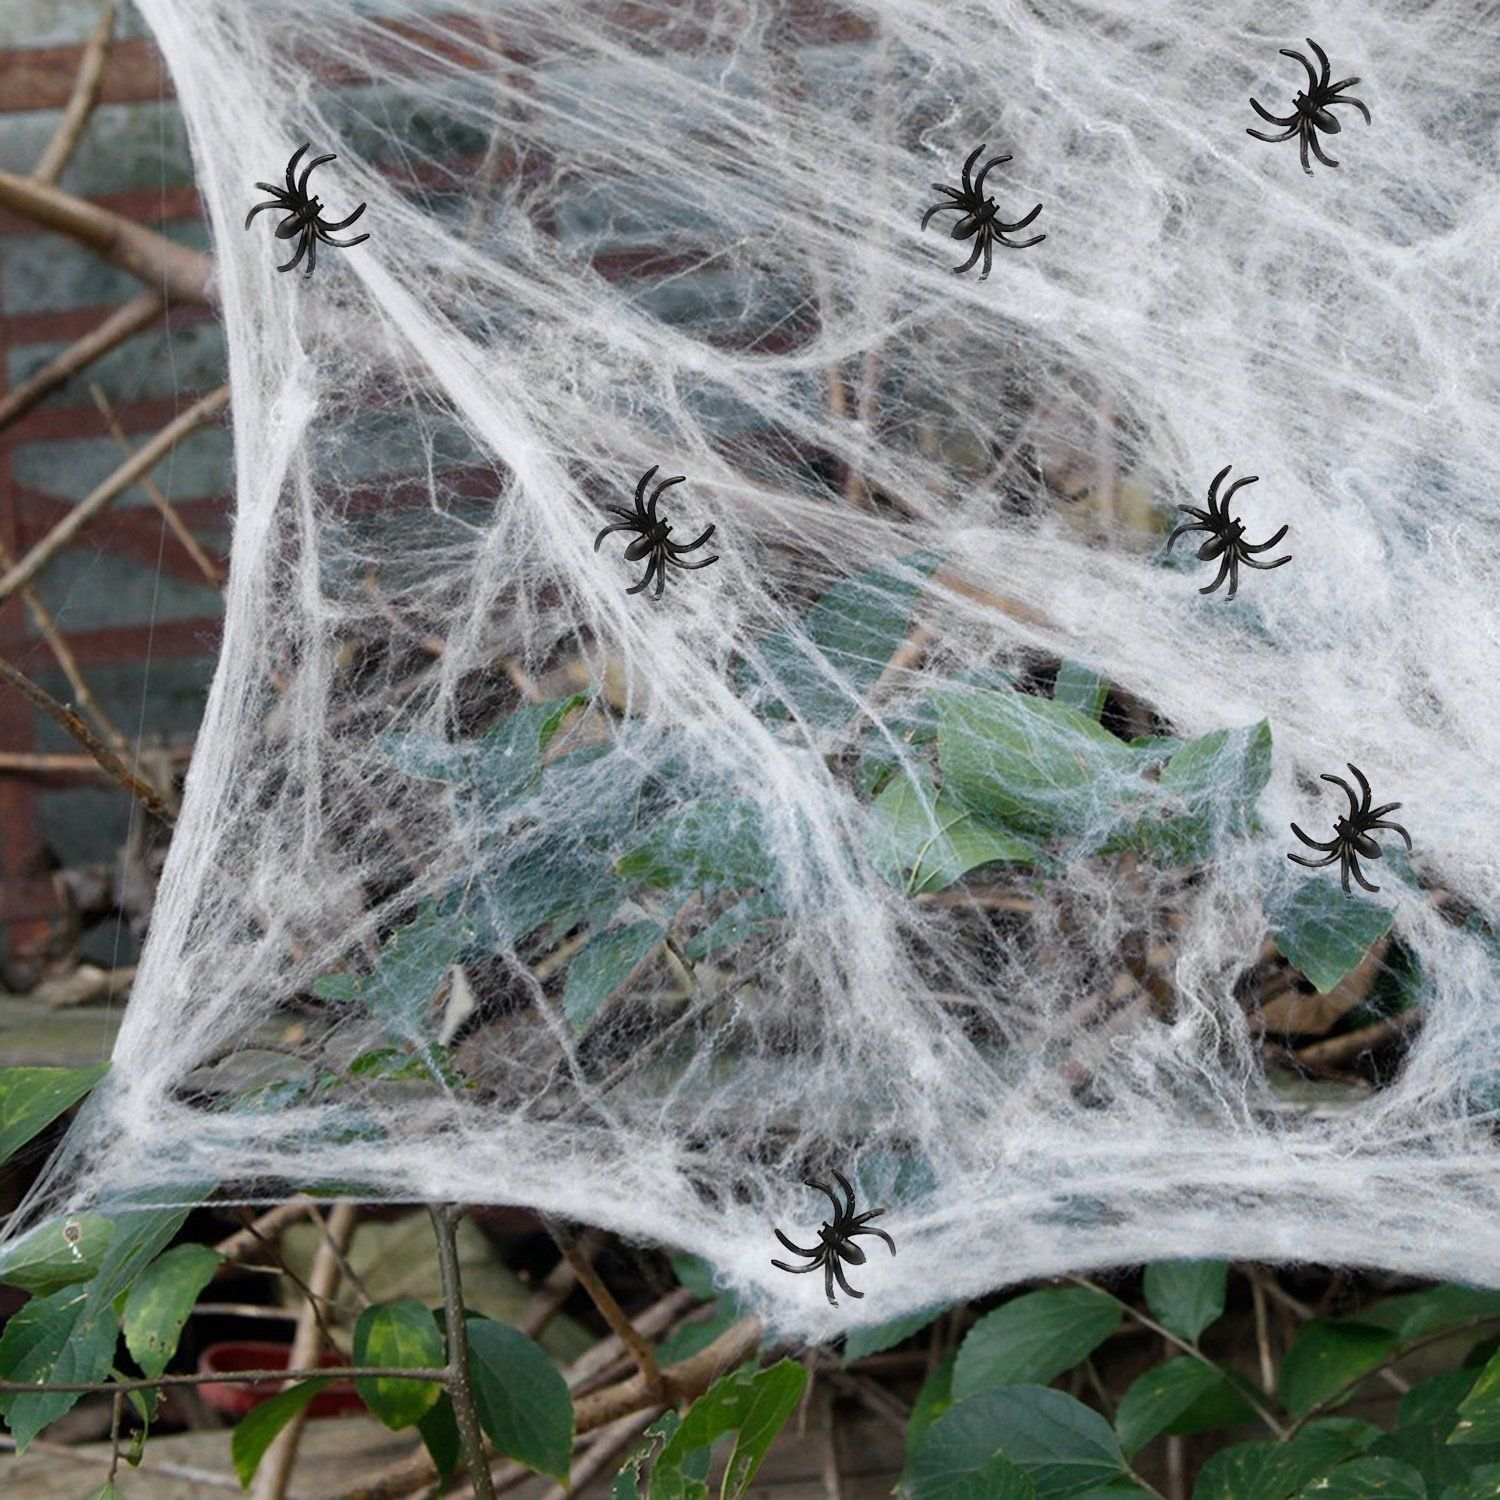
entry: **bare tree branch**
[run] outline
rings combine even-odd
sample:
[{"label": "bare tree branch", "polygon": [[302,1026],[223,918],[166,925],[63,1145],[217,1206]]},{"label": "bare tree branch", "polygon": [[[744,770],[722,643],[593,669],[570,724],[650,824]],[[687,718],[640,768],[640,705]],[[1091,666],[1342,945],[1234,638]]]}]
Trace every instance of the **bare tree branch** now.
[{"label": "bare tree branch", "polygon": [[114,0],[106,0],[102,13],[86,44],[72,93],[56,131],[31,174],[32,181],[49,185],[55,184],[61,172],[71,158],[96,103],[111,43],[115,20]]}]

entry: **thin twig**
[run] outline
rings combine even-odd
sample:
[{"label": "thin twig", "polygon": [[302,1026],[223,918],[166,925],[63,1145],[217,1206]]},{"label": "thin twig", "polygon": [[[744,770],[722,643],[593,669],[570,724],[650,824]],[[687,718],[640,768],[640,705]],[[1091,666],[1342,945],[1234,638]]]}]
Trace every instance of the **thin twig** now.
[{"label": "thin twig", "polygon": [[53,136],[30,175],[33,182],[53,185],[73,154],[96,104],[114,28],[115,10],[113,0],[107,0],[100,17],[86,43],[70,98]]},{"label": "thin twig", "polygon": [[373,1305],[374,1300],[362,1280],[349,1263],[344,1250],[332,1232],[331,1226],[314,1205],[309,1208],[309,1216],[318,1227],[324,1244],[336,1260],[342,1277],[349,1284],[365,1307]]},{"label": "thin twig", "polygon": [[1421,1024],[1422,1016],[1420,1009],[1414,1008],[1354,1030],[1304,1047],[1291,1054],[1298,1063],[1309,1067],[1328,1068],[1349,1062],[1361,1055],[1398,1039]]},{"label": "thin twig", "polygon": [[649,1409],[621,1420],[611,1428],[601,1431],[594,1441],[572,1466],[566,1486],[556,1486],[545,1493],[541,1500],[566,1500],[567,1496],[579,1493],[594,1477],[613,1465],[655,1419],[655,1410]]},{"label": "thin twig", "polygon": [[166,1374],[153,1378],[135,1378],[89,1382],[23,1382],[0,1380],[0,1394],[33,1393],[92,1393],[120,1391],[144,1391],[173,1386],[195,1386],[213,1382],[228,1384],[282,1382],[293,1383],[309,1379],[343,1380],[362,1379],[396,1379],[445,1383],[448,1371],[444,1368],[351,1366],[325,1366],[185,1374]]},{"label": "thin twig", "polygon": [[74,507],[14,566],[0,576],[0,603],[32,579],[55,554],[71,543],[88,522],[157,465],[180,441],[218,416],[229,403],[229,388],[225,384],[202,397],[180,414]]},{"label": "thin twig", "polygon": [[[149,475],[144,474],[139,482],[208,583],[217,588],[223,588],[226,574],[208,555],[164,493]],[[96,383],[90,382],[90,391],[109,429],[127,458],[134,456],[137,451],[125,432],[105,394]]]},{"label": "thin twig", "polygon": [[217,1244],[214,1248],[224,1264],[240,1262],[252,1250],[277,1234],[286,1225],[306,1217],[315,1200],[310,1197],[301,1195],[273,1208],[248,1225],[238,1230]]},{"label": "thin twig", "polygon": [[448,1353],[447,1385],[456,1420],[461,1454],[471,1479],[476,1500],[494,1500],[494,1490],[475,1403],[455,1232],[457,1210],[441,1204],[428,1207],[435,1233],[443,1294]]},{"label": "thin twig", "polygon": [[94,732],[76,712],[47,693],[4,658],[0,656],[0,681],[8,682],[67,733],[87,749],[102,769],[140,801],[152,813],[168,825],[175,823],[175,815],[155,790],[137,777],[114,752]]}]

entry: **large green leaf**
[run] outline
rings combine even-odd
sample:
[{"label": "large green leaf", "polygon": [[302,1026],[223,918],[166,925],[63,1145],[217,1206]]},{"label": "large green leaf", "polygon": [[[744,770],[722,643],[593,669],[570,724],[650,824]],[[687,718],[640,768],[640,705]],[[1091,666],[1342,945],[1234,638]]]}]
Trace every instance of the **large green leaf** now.
[{"label": "large green leaf", "polygon": [[1193,1341],[1224,1312],[1228,1272],[1228,1263],[1214,1260],[1184,1260],[1155,1263],[1147,1267],[1144,1274],[1144,1291],[1148,1306],[1158,1322],[1181,1338]]},{"label": "large green leaf", "polygon": [[[414,1298],[405,1298],[397,1301],[369,1306],[361,1312],[354,1331],[353,1352],[355,1366],[376,1368],[443,1368],[447,1361],[444,1340],[429,1309]],[[437,1382],[381,1377],[355,1380],[357,1392],[371,1412],[390,1429],[398,1431],[417,1424],[442,1396],[444,1388]]]},{"label": "large green leaf", "polygon": [[[1449,1444],[1447,1423],[1438,1425],[1418,1424],[1379,1435],[1368,1447],[1369,1456],[1390,1458],[1410,1465],[1422,1474],[1432,1494],[1441,1494],[1446,1486],[1466,1485],[1473,1470],[1500,1462],[1500,1444]],[[1485,1500],[1490,1500],[1496,1492],[1490,1491]]]},{"label": "large green leaf", "polygon": [[[9,1319],[0,1338],[0,1379],[25,1383],[93,1383],[107,1378],[113,1362],[119,1326],[111,1308],[100,1314],[93,1309],[88,1287],[70,1287],[43,1297],[34,1297]],[[0,1409],[20,1452],[40,1431],[71,1409],[81,1397],[78,1393],[21,1392],[0,1395]]]},{"label": "large green leaf", "polygon": [[899,772],[870,806],[864,832],[866,848],[876,869],[913,896],[943,889],[977,867],[992,863],[1036,863],[1040,851],[1027,840],[981,821],[968,806],[946,792],[933,790],[930,774],[923,769],[914,775]]},{"label": "large green leaf", "polygon": [[981,1399],[959,1403],[933,1423],[909,1462],[902,1493],[909,1500],[1032,1500],[1037,1491],[1029,1475],[1003,1455],[999,1438]]},{"label": "large green leaf", "polygon": [[1075,661],[1066,660],[1061,663],[1055,681],[1053,693],[1054,700],[1094,720],[1099,720],[1107,696],[1108,684],[1106,680],[1087,666]]},{"label": "large green leaf", "polygon": [[661,926],[653,921],[643,920],[595,933],[570,962],[564,989],[563,1009],[575,1028],[582,1030],[609,997],[624,984],[635,970],[661,943],[664,935]]},{"label": "large green leaf", "polygon": [[1490,1359],[1460,1404],[1458,1410],[1459,1419],[1449,1439],[1453,1444],[1500,1443],[1500,1352]]},{"label": "large green leaf", "polygon": [[994,1386],[1025,1385],[1047,1381],[1082,1361],[1117,1329],[1122,1316],[1121,1304],[1104,1294],[1087,1288],[1045,1289],[1015,1298],[983,1317],[967,1334],[959,1350],[953,1381],[953,1396],[959,1401]]},{"label": "large green leaf", "polygon": [[0,1070],[0,1163],[6,1159],[85,1096],[108,1072],[109,1062],[81,1068],[27,1067]]},{"label": "large green leaf", "polygon": [[446,1483],[456,1469],[461,1453],[461,1442],[455,1413],[450,1396],[444,1390],[436,1403],[418,1420],[417,1428],[440,1480]]},{"label": "large green leaf", "polygon": [[986,1435],[992,1452],[999,1452],[1030,1477],[1038,1500],[1073,1500],[1130,1475],[1114,1431],[1101,1415],[1062,1392],[1031,1384],[990,1388],[957,1403],[939,1422],[934,1423],[923,1445],[924,1450],[945,1422]]},{"label": "large green leaf", "polygon": [[928,1374],[915,1400],[907,1424],[905,1450],[909,1464],[920,1449],[930,1428],[953,1407],[952,1382],[957,1353],[948,1353]]},{"label": "large green leaf", "polygon": [[114,1232],[114,1225],[97,1211],[75,1215],[60,1215],[38,1226],[0,1250],[0,1281],[35,1294],[43,1295],[91,1278],[97,1271]]},{"label": "large green leaf", "polygon": [[815,728],[835,727],[855,716],[860,700],[878,680],[907,631],[921,583],[937,563],[937,554],[921,554],[900,560],[908,571],[903,575],[880,568],[835,585],[812,606],[798,631],[778,632],[763,638],[758,646],[773,685],[765,697],[773,713],[782,715],[788,707]]},{"label": "large green leaf", "polygon": [[1360,1376],[1379,1368],[1400,1345],[1400,1340],[1389,1330],[1353,1320],[1313,1319],[1303,1324],[1284,1360],[1280,1372],[1280,1394],[1289,1411],[1300,1416],[1325,1399],[1344,1389]]},{"label": "large green leaf", "polygon": [[842,1361],[845,1366],[894,1346],[930,1325],[945,1309],[945,1304],[935,1304],[901,1317],[867,1327],[854,1329],[846,1336]]},{"label": "large green leaf", "polygon": [[945,789],[987,820],[1016,833],[1038,837],[1079,834],[1095,828],[1103,834],[1120,816],[1120,805],[1128,794],[1144,794],[1138,755],[1094,721],[1063,704],[1019,693],[984,690],[953,691],[944,693],[937,704],[939,761]]},{"label": "large green leaf", "polygon": [[685,953],[690,961],[696,963],[718,951],[735,946],[757,934],[766,931],[771,922],[785,914],[783,906],[774,893],[761,891],[736,902],[695,935],[686,946]]},{"label": "large green leaf", "polygon": [[646,1428],[636,1449],[617,1474],[611,1488],[611,1500],[640,1500],[640,1485],[642,1469],[647,1460],[666,1443],[682,1420],[677,1411],[669,1408],[658,1420]]},{"label": "large green leaf", "polygon": [[1483,1318],[1500,1319],[1500,1291],[1454,1283],[1445,1283],[1419,1291],[1387,1299],[1361,1312],[1359,1321],[1390,1329],[1405,1341]]},{"label": "large green leaf", "polygon": [[268,1448],[285,1426],[309,1404],[312,1399],[329,1381],[325,1378],[317,1377],[299,1382],[251,1409],[234,1429],[231,1439],[231,1456],[236,1475],[247,1490]]},{"label": "large green leaf", "polygon": [[123,1330],[128,1350],[146,1376],[162,1375],[175,1352],[180,1336],[200,1292],[213,1278],[221,1260],[217,1252],[205,1245],[184,1244],[164,1252],[147,1267],[128,1294],[123,1317]]},{"label": "large green leaf", "polygon": [[1238,1444],[1214,1454],[1201,1468],[1193,1492],[1193,1500],[1288,1500],[1306,1483],[1371,1447],[1381,1435],[1380,1429],[1368,1423],[1337,1417],[1313,1422],[1284,1444],[1266,1441]]},{"label": "large green leaf", "polygon": [[1365,1456],[1357,1458],[1310,1482],[1298,1494],[1297,1500],[1427,1500],[1428,1490],[1422,1474],[1409,1464],[1390,1458]]},{"label": "large green leaf", "polygon": [[1363,895],[1346,897],[1335,881],[1312,878],[1299,881],[1270,911],[1270,930],[1283,954],[1322,994],[1330,990],[1364,958],[1368,948],[1391,929],[1394,911]]},{"label": "large green leaf", "polygon": [[663,822],[639,845],[616,863],[619,875],[654,886],[690,889],[712,889],[770,885],[774,877],[774,866],[766,848],[762,810],[756,803],[743,799],[708,799],[689,806]]},{"label": "large green leaf", "polygon": [[514,1327],[474,1316],[467,1325],[476,1406],[483,1430],[501,1452],[540,1473],[550,1475],[565,1483],[569,1472],[574,1426],[573,1404],[565,1381],[551,1360],[535,1342]]},{"label": "large green leaf", "polygon": [[745,1494],[777,1433],[796,1407],[807,1381],[806,1367],[793,1360],[784,1360],[760,1372],[741,1370],[719,1379],[695,1401],[661,1452],[652,1472],[650,1493],[653,1500],[662,1496],[689,1497],[706,1495],[706,1486],[685,1467],[686,1459],[705,1454],[720,1437],[733,1431],[737,1436],[720,1492],[728,1500]]},{"label": "large green leaf", "polygon": [[1115,1425],[1122,1447],[1127,1454],[1133,1454],[1156,1435],[1168,1431],[1197,1405],[1213,1397],[1227,1397],[1241,1412],[1246,1409],[1242,1400],[1237,1399],[1221,1372],[1213,1366],[1197,1359],[1186,1357],[1170,1360],[1146,1370],[1130,1387],[1118,1405]]},{"label": "large green leaf", "polygon": [[1267,720],[1251,727],[1216,731],[1186,743],[1174,753],[1160,774],[1161,813],[1144,818],[1138,828],[1144,844],[1182,862],[1208,858],[1223,839],[1244,834],[1253,826],[1255,804],[1271,772],[1271,730]]}]

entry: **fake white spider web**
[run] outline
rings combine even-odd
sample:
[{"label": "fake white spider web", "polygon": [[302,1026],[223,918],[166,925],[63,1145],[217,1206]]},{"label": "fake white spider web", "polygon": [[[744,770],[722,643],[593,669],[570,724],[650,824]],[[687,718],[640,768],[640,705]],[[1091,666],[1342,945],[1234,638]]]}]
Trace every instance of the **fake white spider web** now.
[{"label": "fake white spider web", "polygon": [[[225,641],[148,947],[106,1084],[51,1191],[89,1198],[210,1184],[245,1198],[326,1182],[385,1196],[519,1203],[697,1253],[785,1328],[816,1337],[1029,1277],[1181,1255],[1331,1261],[1500,1283],[1495,828],[1500,827],[1497,81],[1500,33],[1471,3],[1333,5],[1098,3],[377,4],[326,0],[144,0],[188,118],[230,340],[238,504]],[[1264,1035],[1267,1001],[1333,985],[1369,951],[1355,1023],[1405,1035],[1380,1079],[1338,1082],[1285,1066]],[[865,1301],[829,1308],[819,1278],[775,1271],[773,1224],[806,1244],[827,1208],[801,1180],[846,1173],[898,1243],[851,1274]],[[305,140],[329,220],[368,200],[366,245],[324,250],[311,280],[274,270],[293,245],[243,216]],[[1374,119],[1341,109],[1335,171],[1248,137],[1250,98],[1289,112],[1309,27]],[[1164,534],[1229,463],[1250,542],[1289,522],[1291,564],[1202,597],[1213,567]],[[1328,839],[1353,761],[1415,842],[1385,834],[1375,897],[1289,863],[1291,821]],[[715,525],[713,567],[674,574],[662,601],[629,595],[628,534],[593,540],[654,464],[677,541]],[[928,209],[982,141],[1002,219],[1044,204],[1027,251],[998,248],[988,281]]]}]

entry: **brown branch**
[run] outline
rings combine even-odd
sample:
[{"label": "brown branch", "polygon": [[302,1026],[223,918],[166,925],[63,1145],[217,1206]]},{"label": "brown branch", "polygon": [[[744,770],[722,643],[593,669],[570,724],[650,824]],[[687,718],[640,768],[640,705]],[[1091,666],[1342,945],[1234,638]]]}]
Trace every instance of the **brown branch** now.
[{"label": "brown branch", "polygon": [[571,1233],[563,1226],[544,1216],[542,1221],[598,1309],[630,1355],[646,1384],[646,1389],[654,1400],[662,1400],[665,1394],[662,1374],[650,1344],[640,1335],[600,1277],[587,1257],[581,1253]]},{"label": "brown branch", "polygon": [[86,524],[146,474],[183,439],[218,416],[229,403],[229,389],[226,384],[205,395],[180,414],[82,500],[15,565],[0,576],[0,603],[31,580],[56,553],[71,543]]},{"label": "brown branch", "polygon": [[94,329],[68,346],[20,384],[0,397],[0,431],[12,423],[51,392],[64,384],[76,374],[153,322],[163,313],[165,304],[155,292],[145,292],[119,307]]},{"label": "brown branch", "polygon": [[89,1382],[23,1382],[0,1380],[0,1394],[35,1393],[71,1393],[86,1394],[116,1391],[143,1391],[172,1386],[194,1386],[212,1382],[235,1384],[245,1383],[294,1382],[310,1379],[349,1380],[357,1378],[410,1380],[428,1382],[446,1382],[447,1370],[438,1368],[407,1367],[325,1366],[185,1374],[165,1374],[157,1377]]},{"label": "brown branch", "polygon": [[[208,583],[217,588],[222,588],[226,576],[223,570],[209,557],[163,492],[148,475],[141,475],[142,487]],[[97,384],[90,384],[91,393],[112,434],[127,458],[135,456],[136,450],[120,424],[106,396]]]},{"label": "brown branch", "polygon": [[71,96],[53,136],[31,174],[32,181],[49,185],[54,184],[74,152],[96,103],[114,29],[115,11],[113,0],[106,0],[102,13],[86,44]]},{"label": "brown branch", "polygon": [[218,1243],[214,1248],[224,1264],[233,1264],[241,1261],[251,1252],[287,1225],[306,1217],[315,1200],[306,1196],[299,1196],[266,1212],[250,1225],[245,1226]]},{"label": "brown branch", "polygon": [[48,184],[0,171],[0,206],[44,228],[55,230],[85,245],[170,300],[212,306],[216,300],[211,289],[213,262],[210,256],[177,243],[155,231]]},{"label": "brown branch", "polygon": [[448,1361],[448,1389],[458,1435],[460,1451],[471,1480],[476,1500],[495,1500],[485,1441],[478,1416],[468,1341],[466,1312],[463,1304],[455,1229],[459,1211],[446,1205],[430,1205],[429,1210],[435,1232],[445,1314]]},{"label": "brown branch", "polygon": [[173,812],[156,791],[137,777],[73,710],[48,694],[4,658],[0,656],[0,681],[7,681],[32,703],[87,749],[103,770],[139,800],[153,814],[169,825],[176,821]]},{"label": "brown branch", "polygon": [[1412,1009],[1357,1029],[1302,1048],[1291,1054],[1295,1061],[1308,1067],[1331,1068],[1351,1061],[1360,1055],[1398,1039],[1421,1024],[1422,1016],[1420,1009]]},{"label": "brown branch", "polygon": [[93,757],[73,754],[0,751],[0,772],[41,775],[78,774],[93,776],[103,774],[103,769]]}]

